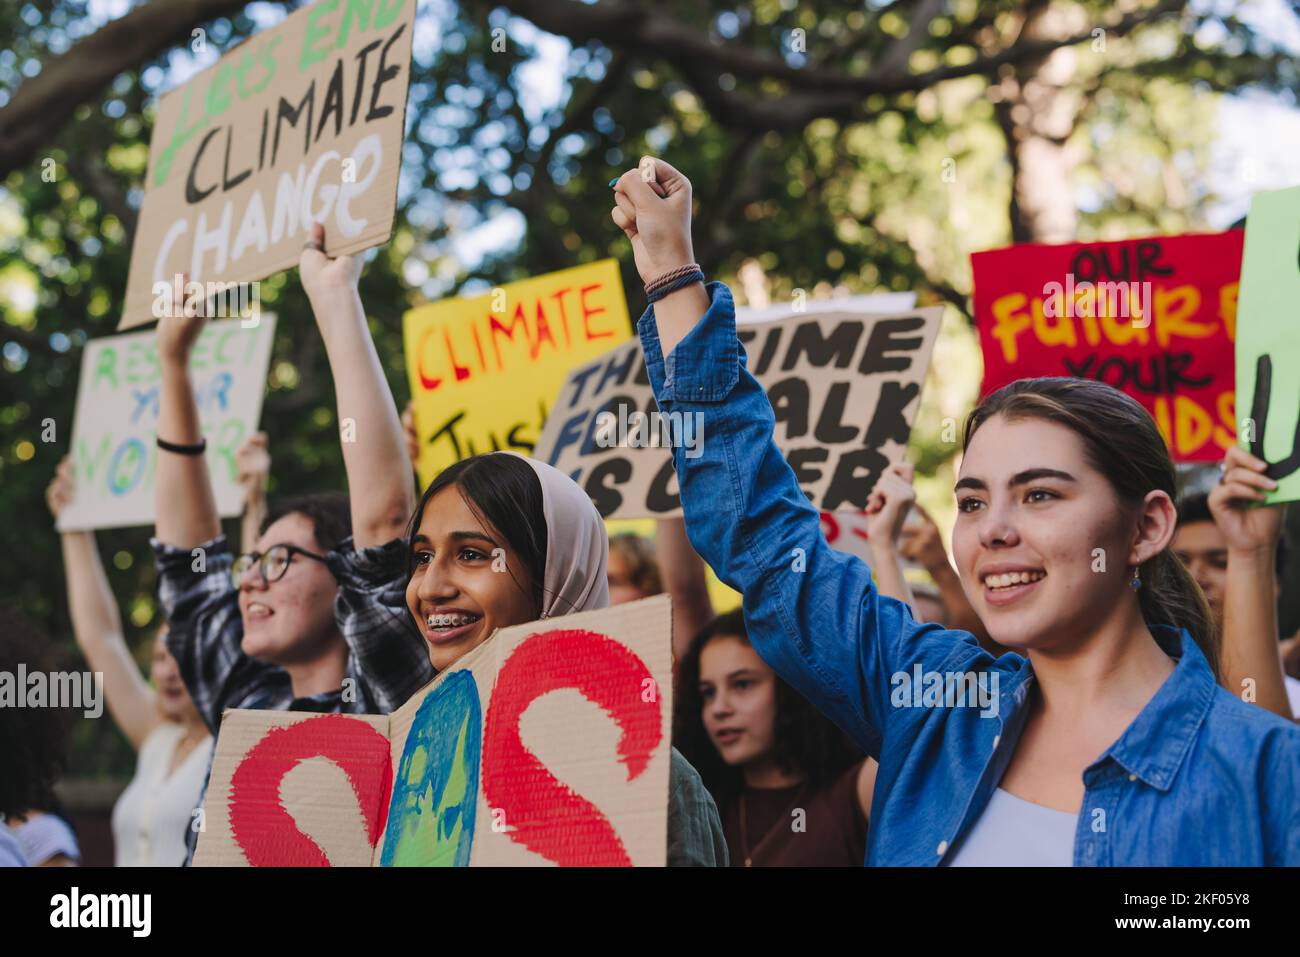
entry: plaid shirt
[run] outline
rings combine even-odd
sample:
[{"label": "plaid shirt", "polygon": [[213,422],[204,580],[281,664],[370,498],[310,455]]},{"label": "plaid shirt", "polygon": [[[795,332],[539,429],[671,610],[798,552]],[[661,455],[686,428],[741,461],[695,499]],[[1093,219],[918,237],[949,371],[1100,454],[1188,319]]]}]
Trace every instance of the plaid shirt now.
[{"label": "plaid shirt", "polygon": [[355,549],[350,538],[328,555],[328,566],[340,584],[335,607],[337,623],[349,647],[358,675],[382,713],[394,712],[436,676],[430,661],[426,644],[409,614],[405,594],[408,577],[408,542],[400,537],[380,546]]},{"label": "plaid shirt", "polygon": [[244,628],[238,605],[238,592],[229,578],[233,558],[224,535],[198,546],[204,555],[203,570],[195,571],[196,557],[193,552],[152,540],[159,583],[159,597],[170,627],[166,640],[196,707],[213,734],[217,734],[223,712],[231,708],[365,714],[385,713],[366,685],[352,655],[347,660],[344,679],[339,689],[295,698],[288,673],[278,666],[251,658],[241,650]]}]

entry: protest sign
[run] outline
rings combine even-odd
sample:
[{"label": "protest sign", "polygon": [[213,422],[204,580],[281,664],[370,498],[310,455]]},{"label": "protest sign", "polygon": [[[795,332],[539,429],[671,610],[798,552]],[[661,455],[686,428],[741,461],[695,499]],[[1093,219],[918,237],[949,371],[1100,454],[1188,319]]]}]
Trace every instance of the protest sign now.
[{"label": "protest sign", "polygon": [[786,317],[797,312],[804,313],[811,312],[815,314],[824,312],[831,308],[856,312],[860,311],[880,315],[898,314],[912,310],[916,304],[916,293],[909,291],[899,292],[883,292],[852,296],[843,296],[826,299],[809,300],[805,297],[767,306],[744,306],[736,308],[736,323],[740,325],[766,322]]},{"label": "protest sign", "polygon": [[423,485],[429,483],[443,468],[474,454],[506,449],[532,453],[547,417],[548,409],[569,370],[631,337],[631,325],[616,261],[605,260],[501,286],[481,297],[445,300],[410,310],[403,321],[405,354],[421,452],[418,468]]},{"label": "protest sign", "polygon": [[1235,439],[1233,349],[1242,245],[1240,230],[1221,233],[1149,238],[1116,242],[1054,245],[1027,244],[972,254],[974,306],[985,366],[983,395],[1021,377],[1076,376],[1102,380],[1136,398],[1153,416],[1175,460],[1185,462],[1218,461]]},{"label": "protest sign", "polygon": [[1268,475],[1279,483],[1279,488],[1266,494],[1272,503],[1300,500],[1300,374],[1300,320],[1296,319],[1300,301],[1300,186],[1290,189],[1254,195],[1248,215],[1241,280],[1236,357],[1237,406],[1242,442],[1251,453],[1269,462]]},{"label": "protest sign", "polygon": [[[748,367],[767,391],[775,413],[775,439],[812,502],[823,511],[862,509],[882,469],[901,458],[908,440],[943,308],[930,307],[899,315],[881,316],[831,300],[808,303],[808,311],[767,322],[738,325],[737,335],[748,353]],[[660,415],[644,369],[639,343],[631,341],[572,371],[560,392],[534,456],[562,470],[583,487],[604,518],[670,517],[682,514],[669,448],[682,445],[688,458],[699,455],[707,438],[701,416],[681,413]]]},{"label": "protest sign", "polygon": [[[158,451],[155,443],[159,411],[160,369],[154,331],[111,336],[88,341],[83,352],[71,441],[76,498],[60,512],[58,527],[60,531],[154,524],[155,513],[154,476]],[[275,329],[275,316],[263,312],[255,325],[235,320],[210,321],[199,336],[191,356],[190,373],[207,448],[206,455],[218,513],[225,518],[242,513],[244,497],[236,481],[235,452],[258,425]]]},{"label": "protest sign", "polygon": [[310,866],[492,866],[557,864],[563,866],[664,866],[666,859],[672,701],[670,600],[662,597],[505,629],[466,655],[389,717],[237,710],[226,713],[218,736],[195,865]]},{"label": "protest sign", "polygon": [[319,0],[290,14],[282,23],[247,39],[212,66],[161,98],[154,127],[143,201],[135,236],[121,329],[147,322],[172,300],[172,292],[160,294],[154,286],[184,272],[194,282],[235,284],[256,281],[297,264],[312,222],[324,223],[329,256],[353,253],[385,242],[391,233],[402,144],[416,0]]}]

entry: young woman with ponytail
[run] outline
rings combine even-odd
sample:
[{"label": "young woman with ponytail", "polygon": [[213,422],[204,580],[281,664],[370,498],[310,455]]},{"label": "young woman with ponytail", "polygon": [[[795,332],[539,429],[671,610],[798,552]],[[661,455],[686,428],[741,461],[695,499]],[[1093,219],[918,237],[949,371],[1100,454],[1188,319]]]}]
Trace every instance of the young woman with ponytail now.
[{"label": "young woman with ponytail", "polygon": [[774,414],[764,391],[746,368],[730,293],[720,282],[655,281],[692,263],[690,182],[666,163],[649,158],[617,181],[613,219],[628,236],[653,303],[638,324],[648,372],[661,411],[703,416],[702,455],[673,451],[688,532],[695,547],[725,582],[742,592],[750,641],[766,661],[879,761],[866,860],[879,865],[1300,865],[1300,728],[1237,699],[1217,684],[1218,652],[1202,596],[1169,550],[1175,524],[1173,467],[1152,418],[1133,399],[1099,382],[1057,378],[1019,381],[985,398],[966,425],[952,546],[964,590],[993,640],[1013,651],[994,658],[968,634],[916,622],[905,604],[879,594],[866,563],[827,546],[817,516],[773,439]]}]

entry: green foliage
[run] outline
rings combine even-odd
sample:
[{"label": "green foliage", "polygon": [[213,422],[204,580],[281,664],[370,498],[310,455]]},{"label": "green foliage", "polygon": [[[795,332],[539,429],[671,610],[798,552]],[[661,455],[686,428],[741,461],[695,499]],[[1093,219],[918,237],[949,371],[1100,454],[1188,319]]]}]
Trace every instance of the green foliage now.
[{"label": "green foliage", "polygon": [[[609,180],[649,152],[667,157],[693,180],[697,199],[696,252],[707,273],[731,280],[748,259],[760,263],[775,301],[800,288],[818,293],[916,289],[924,301],[951,303],[912,448],[923,473],[922,498],[941,518],[950,510],[953,445],[944,424],[960,420],[979,389],[978,347],[964,311],[971,251],[1008,242],[1013,170],[989,93],[998,78],[969,77],[918,92],[867,97],[855,111],[782,132],[735,123],[704,103],[700,78],[760,103],[779,101],[785,85],[775,79],[710,75],[709,64],[672,64],[627,50],[617,34],[575,45],[561,57],[559,78],[538,73],[539,32],[504,9],[448,2],[423,5],[420,16],[435,42],[417,45],[394,241],[371,255],[360,289],[398,405],[406,400],[400,316],[412,304],[609,256],[619,257],[634,316],[644,304],[626,242],[610,220]],[[156,95],[169,84],[168,58],[119,74],[110,89],[91,99],[31,166],[9,176],[0,195],[0,431],[6,549],[0,550],[1,601],[18,605],[74,662],[58,543],[43,501],[43,490],[68,445],[82,343],[114,332],[126,280]],[[1111,41],[1106,57],[1081,55],[1074,85],[1084,104],[1072,139],[1080,156],[1073,188],[1085,196],[1080,236],[1203,228],[1199,213],[1212,196],[1201,184],[1213,113],[1209,92],[1285,84],[1295,73],[1240,22],[1229,19],[1215,45],[1170,20]],[[273,457],[271,494],[344,487],[330,375],[300,284],[292,271],[262,283],[264,304],[280,316],[263,419]],[[809,63],[859,74],[907,32],[908,4],[891,4],[845,12],[841,3],[680,1],[655,5],[703,31],[801,67]],[[85,0],[38,0],[0,6],[0,108],[25,79],[87,29]],[[913,71],[970,62],[991,32],[1005,39],[1022,3],[957,0],[932,22],[911,58]],[[140,650],[157,624],[148,528],[104,531],[97,537],[134,646]],[[124,772],[131,764],[125,744],[107,722],[82,722],[74,765],[79,773]],[[453,258],[467,235],[513,222],[521,240],[467,266]],[[208,24],[210,43],[227,50],[256,27],[240,16]],[[558,105],[538,102],[540,80],[559,82]],[[1108,3],[1081,4],[1091,22],[1100,22]],[[56,422],[57,442],[40,441],[46,419]],[[806,31],[806,55],[792,49],[795,29]],[[58,173],[50,183],[41,177],[47,157]],[[506,35],[505,49],[494,49],[494,29]]]}]

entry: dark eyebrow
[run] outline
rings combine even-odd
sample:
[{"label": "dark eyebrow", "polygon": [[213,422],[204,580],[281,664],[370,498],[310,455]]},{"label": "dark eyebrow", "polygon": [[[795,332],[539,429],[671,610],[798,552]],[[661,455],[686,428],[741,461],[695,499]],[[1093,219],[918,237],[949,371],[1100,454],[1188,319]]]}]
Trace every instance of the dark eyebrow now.
[{"label": "dark eyebrow", "polygon": [[[457,531],[449,534],[449,538],[456,541],[477,540],[486,542],[497,548],[497,542],[485,533],[474,531]],[[410,542],[412,548],[419,544],[427,545],[431,544],[430,538],[422,533],[417,533]]]},{"label": "dark eyebrow", "polygon": [[1055,479],[1072,482],[1077,480],[1070,474],[1060,470],[1045,468],[1037,468],[1023,471],[1013,476],[1009,484],[1012,487],[1043,479]]},{"label": "dark eyebrow", "polygon": [[451,533],[447,536],[455,541],[478,540],[486,542],[490,544],[494,547],[498,547],[498,543],[485,533],[477,531],[456,531]]},{"label": "dark eyebrow", "polygon": [[[1031,482],[1043,479],[1055,479],[1072,482],[1076,481],[1075,477],[1064,471],[1047,468],[1036,468],[1022,471],[1014,475],[1008,483],[1009,487],[1027,484]],[[979,490],[986,490],[987,486],[981,479],[969,477],[958,480],[954,487],[954,492],[967,488]]]},{"label": "dark eyebrow", "polygon": [[752,670],[753,669],[744,668],[731,672],[725,677],[728,679],[733,679],[740,676],[747,676],[755,674]]}]

